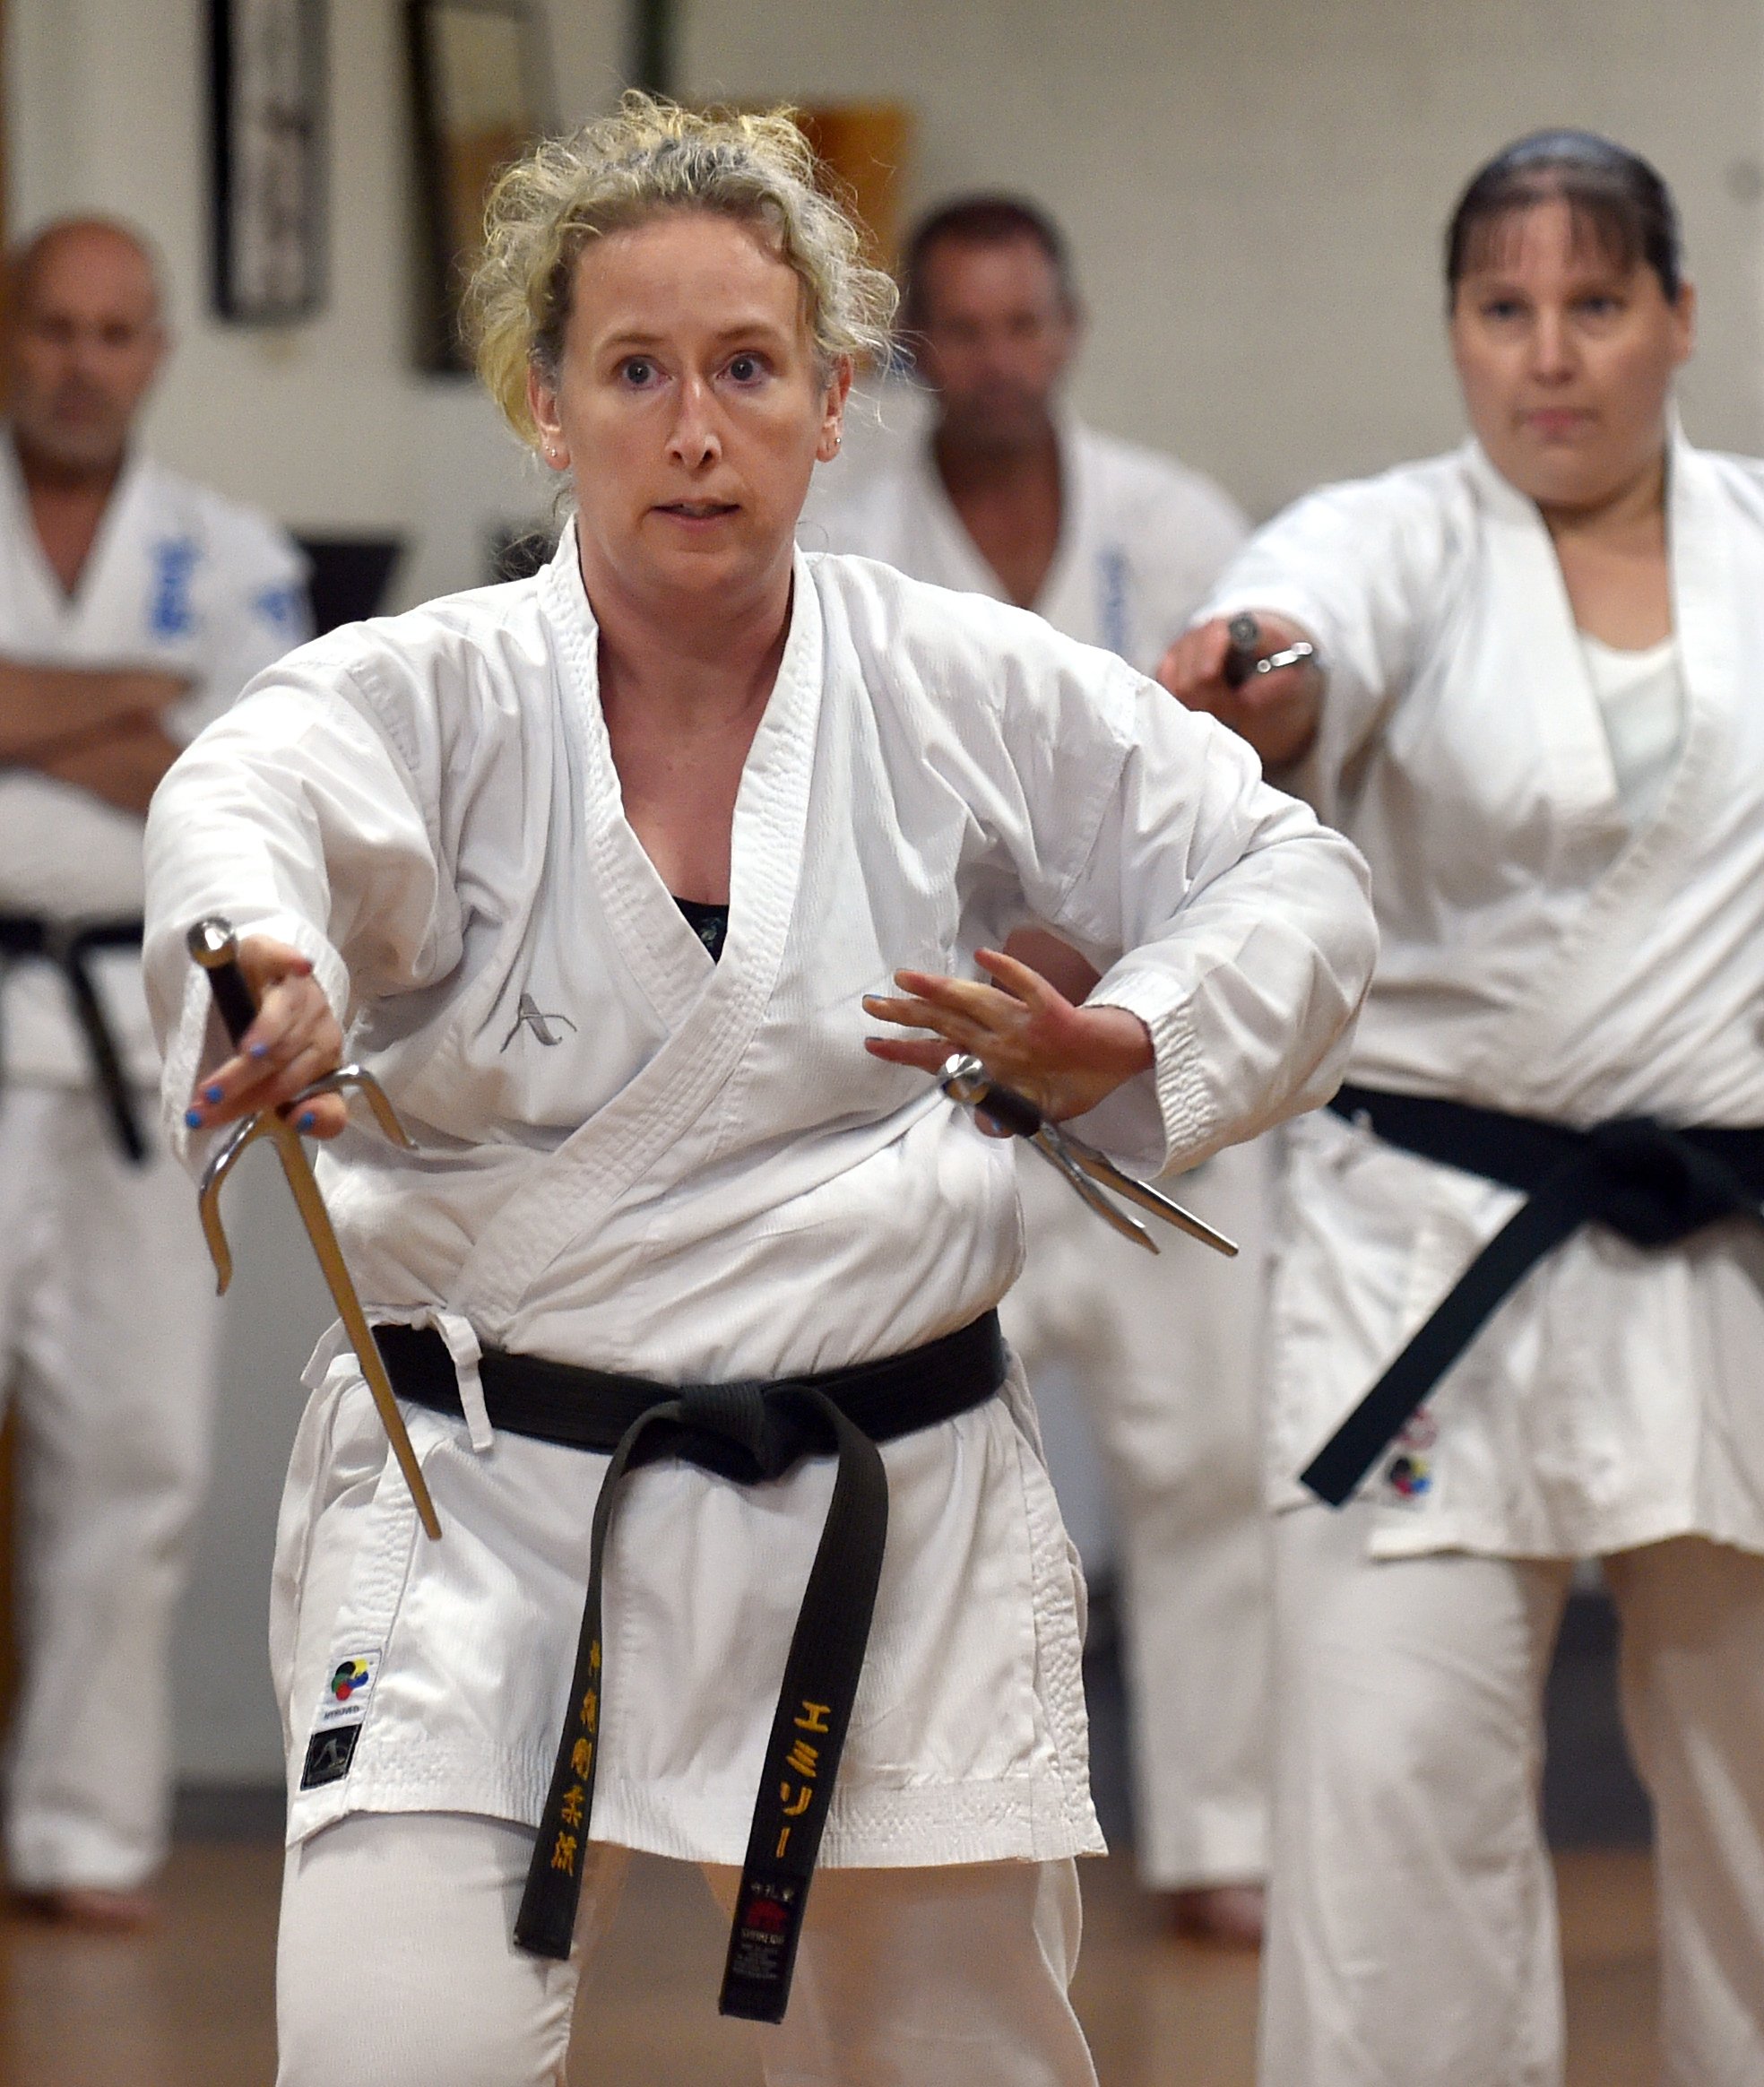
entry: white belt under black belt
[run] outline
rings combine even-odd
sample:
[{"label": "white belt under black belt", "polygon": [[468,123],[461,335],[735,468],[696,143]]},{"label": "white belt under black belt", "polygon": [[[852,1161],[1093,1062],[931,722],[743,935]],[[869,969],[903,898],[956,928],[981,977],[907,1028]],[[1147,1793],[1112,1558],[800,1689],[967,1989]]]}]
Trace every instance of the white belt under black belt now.
[{"label": "white belt under black belt", "polygon": [[144,925],[140,919],[57,922],[42,916],[0,914],[0,964],[28,960],[47,961],[61,972],[86,1046],[94,1083],[101,1095],[119,1147],[131,1162],[143,1165],[150,1151],[126,1076],[88,959],[96,950],[141,948]]},{"label": "white belt under black belt", "polygon": [[[672,1386],[505,1352],[487,1351],[479,1363],[487,1415],[493,1427],[610,1455],[593,1516],[588,1584],[566,1720],[515,1927],[515,1943],[533,1953],[565,1960],[571,1950],[592,1802],[603,1689],[601,1601],[603,1556],[615,1502],[631,1468],[675,1456],[748,1485],[783,1476],[805,1457],[833,1455],[839,1460],[831,1502],[795,1627],[763,1768],[719,2000],[722,2013],[765,2022],[783,2021],[807,1897],[861,1670],[888,1525],[886,1476],[877,1445],[954,1417],[992,1398],[1006,1378],[1006,1354],[995,1312],[967,1326],[905,1354],[783,1381]],[[452,1416],[463,1415],[454,1364],[438,1332],[386,1324],[374,1332],[399,1396]]]}]

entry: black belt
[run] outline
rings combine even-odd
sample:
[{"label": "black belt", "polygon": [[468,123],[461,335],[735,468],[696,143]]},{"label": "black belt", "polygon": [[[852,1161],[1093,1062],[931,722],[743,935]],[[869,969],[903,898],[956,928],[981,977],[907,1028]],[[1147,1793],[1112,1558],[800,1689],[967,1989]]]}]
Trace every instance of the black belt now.
[{"label": "black belt", "polygon": [[60,922],[40,916],[0,914],[0,961],[39,959],[49,962],[62,972],[87,1049],[93,1078],[103,1098],[117,1139],[125,1156],[137,1165],[145,1162],[149,1149],[111,1029],[87,960],[98,949],[141,948],[144,925],[140,919]]},{"label": "black belt", "polygon": [[1381,1139],[1410,1152],[1524,1191],[1529,1199],[1470,1264],[1457,1283],[1300,1476],[1328,1505],[1342,1506],[1500,1303],[1535,1264],[1587,1222],[1602,1223],[1642,1248],[1674,1245],[1711,1223],[1736,1216],[1764,1221],[1764,1129],[1673,1129],[1647,1117],[1620,1119],[1582,1130],[1447,1100],[1345,1087],[1328,1105],[1341,1117],[1365,1122]]},{"label": "black belt", "polygon": [[[760,1781],[719,2000],[722,2013],[776,2023],[784,2014],[804,1909],[860,1673],[884,1554],[888,1508],[886,1472],[876,1445],[952,1418],[995,1396],[1007,1373],[998,1315],[990,1312],[968,1326],[904,1355],[781,1381],[671,1386],[504,1352],[485,1352],[479,1365],[487,1413],[493,1427],[611,1456],[593,1515],[587,1591],[566,1720],[515,1927],[515,1944],[532,1953],[563,1961],[572,1949],[597,1764],[602,1668],[601,1589],[604,1554],[615,1499],[632,1467],[673,1456],[749,1485],[782,1476],[807,1456],[834,1454],[839,1461],[831,1502],[796,1624]],[[454,1365],[438,1332],[384,1324],[374,1330],[399,1396],[455,1418],[463,1416]]]}]

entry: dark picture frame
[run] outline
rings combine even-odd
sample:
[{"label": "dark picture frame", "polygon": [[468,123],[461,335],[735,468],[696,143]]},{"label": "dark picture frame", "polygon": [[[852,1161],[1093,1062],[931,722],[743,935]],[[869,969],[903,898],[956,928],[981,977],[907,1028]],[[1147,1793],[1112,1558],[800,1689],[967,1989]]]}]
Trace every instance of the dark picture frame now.
[{"label": "dark picture frame", "polygon": [[437,374],[469,374],[471,361],[462,327],[461,299],[472,263],[480,248],[483,204],[492,176],[554,126],[549,105],[549,75],[540,15],[530,0],[405,0],[405,31],[412,88],[419,249],[416,274],[416,358],[419,368]]},{"label": "dark picture frame", "polygon": [[208,0],[212,173],[212,294],[215,310],[224,319],[245,325],[284,325],[311,317],[325,302],[328,274],[326,150],[326,0]]}]

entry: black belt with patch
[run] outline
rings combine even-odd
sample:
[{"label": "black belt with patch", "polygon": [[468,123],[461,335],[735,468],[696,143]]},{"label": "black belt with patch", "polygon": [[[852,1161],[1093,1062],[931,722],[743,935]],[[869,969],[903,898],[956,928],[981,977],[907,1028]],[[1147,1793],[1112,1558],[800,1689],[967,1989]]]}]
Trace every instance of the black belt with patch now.
[{"label": "black belt with patch", "polygon": [[1523,1191],[1528,1199],[1471,1263],[1457,1284],[1300,1476],[1328,1505],[1342,1506],[1499,1305],[1531,1269],[1586,1223],[1602,1223],[1638,1246],[1653,1249],[1676,1244],[1712,1223],[1738,1216],[1764,1222],[1764,1128],[1670,1128],[1647,1117],[1619,1119],[1582,1130],[1448,1100],[1344,1087],[1328,1106],[1399,1148]]},{"label": "black belt with patch", "polygon": [[134,1099],[88,961],[94,951],[141,948],[144,925],[140,919],[59,922],[42,916],[0,914],[0,963],[41,959],[61,971],[85,1043],[94,1082],[102,1097],[118,1144],[125,1156],[136,1165],[144,1163],[150,1150],[136,1112]]},{"label": "black belt with patch", "polygon": [[[539,1956],[567,1959],[575,1928],[596,1771],[602,1682],[602,1572],[608,1532],[621,1483],[633,1467],[673,1456],[746,1485],[781,1477],[808,1456],[838,1458],[833,1495],[796,1624],[762,1772],[719,2003],[722,2013],[776,2023],[784,2014],[804,1909],[862,1666],[885,1549],[888,1507],[886,1473],[877,1445],[953,1418],[994,1397],[1006,1378],[1006,1353],[995,1312],[904,1355],[779,1381],[671,1386],[506,1352],[486,1351],[479,1368],[492,1427],[611,1456],[593,1515],[587,1593],[566,1725],[514,1931],[516,1944]],[[451,1417],[463,1417],[454,1364],[438,1332],[383,1324],[374,1331],[399,1396]]]}]

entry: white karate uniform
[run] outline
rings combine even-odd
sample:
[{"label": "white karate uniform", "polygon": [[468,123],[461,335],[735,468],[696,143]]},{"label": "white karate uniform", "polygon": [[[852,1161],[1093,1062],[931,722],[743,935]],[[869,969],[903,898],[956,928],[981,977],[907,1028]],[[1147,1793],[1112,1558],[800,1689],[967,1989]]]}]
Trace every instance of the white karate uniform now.
[{"label": "white karate uniform", "polygon": [[[1153,671],[1246,538],[1248,523],[1238,507],[1210,480],[1166,455],[1092,428],[1066,412],[1057,420],[1061,475],[1060,540],[1033,611],[1066,635],[1117,654],[1146,674]],[[891,391],[880,407],[889,431],[822,472],[799,533],[804,545],[871,557],[931,584],[1003,601],[1002,585],[969,536],[938,474],[921,406],[911,393],[898,400]]]},{"label": "white karate uniform", "polygon": [[[61,974],[46,962],[23,959],[0,974],[0,1390],[10,1379],[19,1401],[22,1674],[13,1732],[6,1833],[9,1876],[16,1886],[132,1888],[151,1873],[164,1852],[169,1797],[167,1639],[205,1474],[214,1289],[184,1173],[162,1147],[140,1167],[119,1153]],[[158,670],[188,677],[191,691],[163,717],[173,737],[192,737],[264,665],[306,634],[302,562],[290,541],[264,517],[138,458],[123,472],[74,595],[65,595],[37,540],[11,441],[0,429],[0,658],[21,663]],[[143,910],[142,819],[76,788],[19,766],[0,772],[0,911],[69,921],[131,918]],[[91,960],[128,1078],[146,1101],[160,1075],[134,953],[110,950]]]},{"label": "white karate uniform", "polygon": [[[1162,1888],[1260,1877],[1267,1866],[1270,1562],[1259,1490],[1262,1252],[1271,1218],[1272,1152],[1247,1144],[1221,1154],[1182,1193],[1249,1250],[1235,1264],[1160,1232],[1158,1260],[1110,1234],[1033,1152],[1019,1159],[1029,1244],[1025,1275],[1005,1303],[1005,1323],[1050,1418],[1052,1472],[1062,1494],[1089,1479],[1073,1452],[1093,1433],[1106,1459],[1115,1511],[1135,1786],[1136,1858],[1145,1881]],[[1062,534],[1036,611],[1068,636],[1114,651],[1149,674],[1248,534],[1242,515],[1212,482],[1167,457],[1061,420]],[[873,446],[838,495],[824,495],[803,539],[881,559],[923,581],[999,598],[1002,590],[949,500],[931,454],[929,429],[908,426],[892,444]],[[1061,1399],[1077,1402],[1070,1426],[1055,1409]]]},{"label": "white karate uniform", "polygon": [[[1538,1686],[1562,1586],[1559,1560],[1621,1553],[1613,1580],[1631,1633],[1630,1718],[1659,1819],[1666,2035],[1686,2082],[1764,2077],[1764,1814],[1759,1667],[1764,1657],[1764,1234],[1734,1220],[1657,1252],[1588,1226],[1551,1254],[1498,1309],[1333,1533],[1294,1477],[1522,1199],[1508,1189],[1383,1145],[1368,1130],[1323,1112],[1293,1126],[1274,1303],[1270,1485],[1279,1506],[1281,1752],[1265,2076],[1279,2087],[1387,2079],[1492,2087],[1560,2077],[1560,2016],[1547,1878],[1534,1808]],[[1327,675],[1321,730],[1300,780],[1372,862],[1383,955],[1351,1062],[1353,1080],[1583,1125],[1634,1113],[1690,1125],[1764,1125],[1764,466],[1673,444],[1668,516],[1675,648],[1613,665],[1580,642],[1543,520],[1475,447],[1302,500],[1255,539],[1208,607],[1287,615],[1319,642]],[[1695,1584],[1722,1603],[1669,1658],[1655,1655],[1691,1624],[1661,1593]],[[1681,1562],[1719,1545],[1720,1567]]]},{"label": "white karate uniform", "polygon": [[[784,659],[748,760],[734,818],[729,939],[714,966],[626,822],[597,693],[597,641],[570,532],[543,574],[338,635],[287,661],[186,754],[157,798],[149,834],[149,973],[175,1112],[218,1038],[180,931],[210,910],[301,948],[423,1150],[412,1158],[353,1132],[320,1162],[342,1242],[375,1314],[438,1321],[456,1356],[469,1427],[414,1409],[410,1424],[446,1535],[426,1542],[348,1353],[318,1356],[281,1521],[272,1650],[295,1781],[331,1676],[348,1658],[365,1671],[348,1773],[291,1797],[290,1842],[353,1813],[462,1812],[536,1824],[565,1710],[601,1458],[487,1429],[471,1361],[480,1342],[669,1380],[767,1379],[908,1349],[975,1318],[1009,1286],[1020,1253],[1012,1160],[916,1073],[869,1057],[860,998],[904,962],[947,972],[1035,910],[1109,966],[1103,998],[1147,1021],[1156,1065],[1085,1120],[1102,1142],[1153,1166],[1197,1159],[1327,1092],[1371,951],[1353,851],[1258,781],[1249,755],[1116,661],[1059,637],[1033,616],[921,587],[860,559],[800,557]],[[821,1858],[835,1868],[1064,1860],[1100,1845],[1087,1791],[1077,1577],[1016,1368],[1000,1399],[885,1447],[891,1525],[873,1631]],[[739,1864],[785,1650],[833,1481],[819,1459],[758,1489],[668,1462],[636,1473],[614,1525],[607,1563],[608,1670],[592,1821],[594,1839],[705,1864]]]}]

